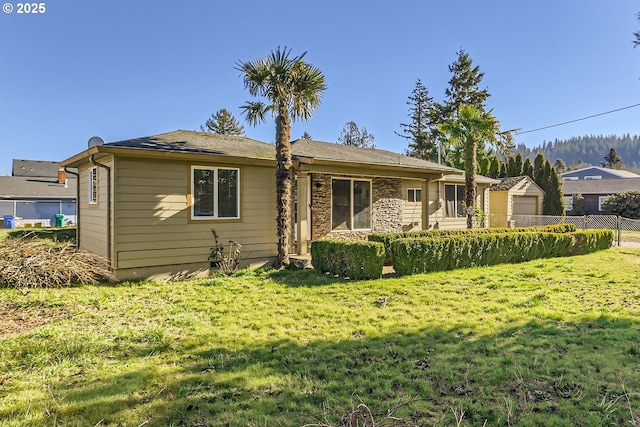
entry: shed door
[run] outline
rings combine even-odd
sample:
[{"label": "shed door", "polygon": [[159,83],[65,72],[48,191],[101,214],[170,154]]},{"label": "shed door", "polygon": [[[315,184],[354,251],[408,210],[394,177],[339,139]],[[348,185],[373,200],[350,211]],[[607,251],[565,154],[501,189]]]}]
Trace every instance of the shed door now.
[{"label": "shed door", "polygon": [[513,196],[513,215],[537,215],[537,196]]}]

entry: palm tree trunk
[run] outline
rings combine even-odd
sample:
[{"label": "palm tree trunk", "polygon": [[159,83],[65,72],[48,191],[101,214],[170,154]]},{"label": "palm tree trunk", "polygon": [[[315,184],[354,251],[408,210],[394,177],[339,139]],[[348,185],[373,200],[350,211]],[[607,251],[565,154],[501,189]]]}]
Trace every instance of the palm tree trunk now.
[{"label": "palm tree trunk", "polygon": [[476,195],[475,186],[475,179],[477,168],[477,141],[473,138],[467,138],[464,152],[465,170],[465,204],[467,220],[467,229],[473,229],[473,220]]},{"label": "palm tree trunk", "polygon": [[292,188],[291,171],[292,166],[290,136],[291,129],[289,116],[287,111],[279,111],[276,121],[276,195],[277,217],[276,216],[278,245],[277,266],[288,266],[289,245],[291,233],[291,192]]}]

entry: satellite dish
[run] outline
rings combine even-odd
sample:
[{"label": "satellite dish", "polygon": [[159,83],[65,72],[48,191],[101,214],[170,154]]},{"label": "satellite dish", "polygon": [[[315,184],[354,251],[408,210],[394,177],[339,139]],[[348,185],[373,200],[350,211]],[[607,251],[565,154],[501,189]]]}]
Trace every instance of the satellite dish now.
[{"label": "satellite dish", "polygon": [[91,137],[88,142],[88,147],[91,148],[102,145],[105,143],[103,139],[101,137],[95,136],[93,137]]}]

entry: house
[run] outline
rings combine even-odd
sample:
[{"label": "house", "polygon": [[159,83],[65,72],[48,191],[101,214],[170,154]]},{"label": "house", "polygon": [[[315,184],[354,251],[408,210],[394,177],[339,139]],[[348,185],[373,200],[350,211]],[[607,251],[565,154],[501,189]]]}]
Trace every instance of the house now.
[{"label": "house", "polygon": [[[211,230],[215,229],[221,242],[236,241],[242,245],[243,266],[256,266],[277,256],[275,176],[275,150],[273,145],[248,138],[188,131],[176,131],[167,133],[94,146],[62,162],[65,167],[79,168],[78,246],[108,258],[119,280],[142,278],[162,279],[171,276],[192,276],[208,274],[210,264],[208,259],[213,243]],[[327,236],[365,238],[370,232],[453,227],[463,228],[466,220],[460,214],[463,184],[462,171],[449,167],[383,150],[354,147],[308,140],[292,142],[294,185],[295,253],[307,253],[310,241]],[[478,187],[478,202],[488,210],[488,182],[480,177]]]},{"label": "house", "polygon": [[604,167],[591,166],[584,168],[566,172],[560,175],[562,180],[589,180],[612,179],[640,178],[640,175],[624,170],[604,168]]},{"label": "house", "polygon": [[565,207],[567,215],[581,215],[602,214],[602,205],[605,200],[612,195],[623,193],[629,191],[636,191],[640,190],[640,176],[635,178],[613,179],[581,180],[563,180],[562,184],[564,197]]},{"label": "house", "polygon": [[42,226],[55,225],[56,214],[65,214],[65,225],[75,224],[76,204],[76,181],[73,171],[66,172],[58,162],[13,159],[12,176],[0,176],[0,220],[6,216],[12,216],[17,218],[16,225],[38,225]]},{"label": "house", "polygon": [[544,198],[545,192],[528,176],[503,178],[499,183],[493,184],[490,189],[490,201],[491,227],[514,227],[527,226],[531,225],[528,221],[524,221],[522,215],[542,215]]}]

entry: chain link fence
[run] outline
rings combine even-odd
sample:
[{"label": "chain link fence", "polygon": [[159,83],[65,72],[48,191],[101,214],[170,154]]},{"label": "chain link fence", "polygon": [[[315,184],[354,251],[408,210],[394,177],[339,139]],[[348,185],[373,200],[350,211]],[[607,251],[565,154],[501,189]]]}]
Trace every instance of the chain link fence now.
[{"label": "chain link fence", "polygon": [[629,219],[612,215],[561,216],[539,215],[512,215],[508,217],[505,215],[490,215],[490,223],[492,227],[498,226],[495,224],[506,224],[509,228],[522,227],[543,226],[564,223],[574,223],[578,229],[612,229],[615,233],[615,243],[620,246],[635,246],[640,247],[640,220]]}]

